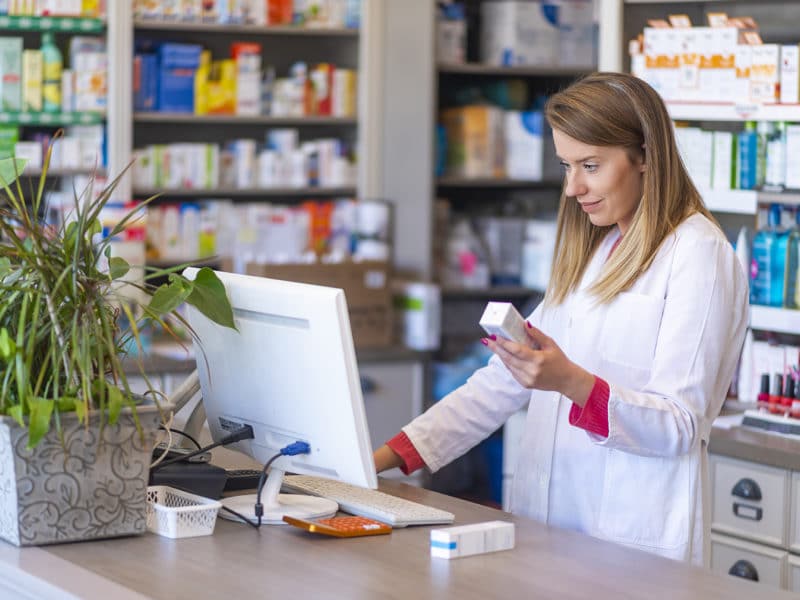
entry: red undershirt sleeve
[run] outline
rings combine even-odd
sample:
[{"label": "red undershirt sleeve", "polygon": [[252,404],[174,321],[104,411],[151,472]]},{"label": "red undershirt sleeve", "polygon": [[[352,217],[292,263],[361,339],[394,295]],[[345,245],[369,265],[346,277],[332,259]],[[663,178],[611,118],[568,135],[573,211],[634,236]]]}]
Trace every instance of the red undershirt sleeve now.
[{"label": "red undershirt sleeve", "polygon": [[607,439],[609,433],[608,416],[608,402],[610,394],[610,388],[607,382],[599,377],[595,377],[595,382],[590,394],[583,408],[576,404],[571,407],[569,417],[570,424]]},{"label": "red undershirt sleeve", "polygon": [[400,468],[404,474],[408,475],[425,466],[425,464],[420,455],[407,435],[402,431],[385,443],[387,446],[397,454],[402,459],[403,463]]}]

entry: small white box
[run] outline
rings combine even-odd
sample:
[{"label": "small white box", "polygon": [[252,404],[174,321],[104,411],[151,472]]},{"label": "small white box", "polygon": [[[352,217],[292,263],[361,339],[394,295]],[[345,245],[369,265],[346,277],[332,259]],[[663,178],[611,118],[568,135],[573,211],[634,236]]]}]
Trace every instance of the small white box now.
[{"label": "small white box", "polygon": [[800,46],[796,45],[782,45],[781,50],[780,89],[780,102],[784,104],[797,104],[800,100]]},{"label": "small white box", "polygon": [[512,304],[507,302],[489,302],[486,307],[479,323],[489,335],[495,335],[522,344],[529,345],[530,341],[526,329],[526,324],[523,318]]},{"label": "small white box", "polygon": [[430,530],[430,548],[431,556],[449,559],[504,550],[513,549],[515,542],[514,534],[515,528],[513,523],[501,521],[492,521],[481,523]]}]

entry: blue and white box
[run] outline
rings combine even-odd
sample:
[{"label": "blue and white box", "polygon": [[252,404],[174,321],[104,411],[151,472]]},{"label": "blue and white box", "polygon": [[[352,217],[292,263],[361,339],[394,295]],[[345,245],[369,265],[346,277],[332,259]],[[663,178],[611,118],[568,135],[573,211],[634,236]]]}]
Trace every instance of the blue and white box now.
[{"label": "blue and white box", "polygon": [[430,548],[431,556],[450,559],[485,553],[513,549],[515,542],[514,532],[515,528],[513,523],[502,521],[492,521],[488,522],[430,530]]}]

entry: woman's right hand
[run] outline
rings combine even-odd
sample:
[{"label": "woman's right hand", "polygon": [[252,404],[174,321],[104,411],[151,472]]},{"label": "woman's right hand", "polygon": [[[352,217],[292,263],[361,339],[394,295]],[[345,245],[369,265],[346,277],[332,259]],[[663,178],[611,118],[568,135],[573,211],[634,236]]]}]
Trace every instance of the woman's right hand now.
[{"label": "woman's right hand", "polygon": [[387,445],[384,445],[375,450],[373,456],[377,473],[397,467],[400,467],[403,463],[401,457],[397,454]]}]

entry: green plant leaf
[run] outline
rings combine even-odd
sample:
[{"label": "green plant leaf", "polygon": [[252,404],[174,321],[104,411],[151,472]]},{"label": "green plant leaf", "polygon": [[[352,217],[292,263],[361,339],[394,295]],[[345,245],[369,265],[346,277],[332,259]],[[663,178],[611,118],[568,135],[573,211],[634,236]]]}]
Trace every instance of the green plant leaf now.
[{"label": "green plant leaf", "polygon": [[108,410],[109,424],[113,425],[117,423],[121,409],[123,405],[123,396],[120,390],[114,385],[110,383],[107,388],[108,394]]},{"label": "green plant leaf", "polygon": [[7,158],[0,160],[0,186],[9,186],[18,179],[29,159]]},{"label": "green plant leaf", "polygon": [[58,398],[57,403],[57,412],[67,412],[76,411],[76,406],[80,403],[76,397],[71,397],[68,396],[64,397]]},{"label": "green plant leaf", "polygon": [[211,320],[226,327],[236,329],[233,317],[232,308],[226,294],[224,286],[213,270],[207,267],[203,267],[198,271],[192,286],[192,292],[185,300]]},{"label": "green plant leaf", "polygon": [[111,257],[109,260],[109,275],[112,280],[119,279],[128,273],[130,269],[129,263],[120,257]]},{"label": "green plant leaf", "polygon": [[29,433],[27,448],[32,448],[36,446],[41,439],[45,436],[50,427],[50,423],[55,401],[37,397],[32,397],[30,401]]},{"label": "green plant leaf", "polygon": [[17,404],[9,407],[6,413],[17,422],[21,427],[25,427],[23,416],[23,409],[21,404]]},{"label": "green plant leaf", "polygon": [[8,362],[12,358],[16,351],[16,344],[9,334],[7,328],[3,327],[0,331],[0,357]]},{"label": "green plant leaf", "polygon": [[192,292],[191,284],[187,281],[181,278],[174,278],[170,283],[159,286],[153,295],[148,305],[148,308],[158,314],[162,314],[170,312],[174,310],[184,301],[189,297]]},{"label": "green plant leaf", "polygon": [[86,407],[86,402],[79,400],[75,404],[74,409],[79,422],[84,424],[87,412]]}]

